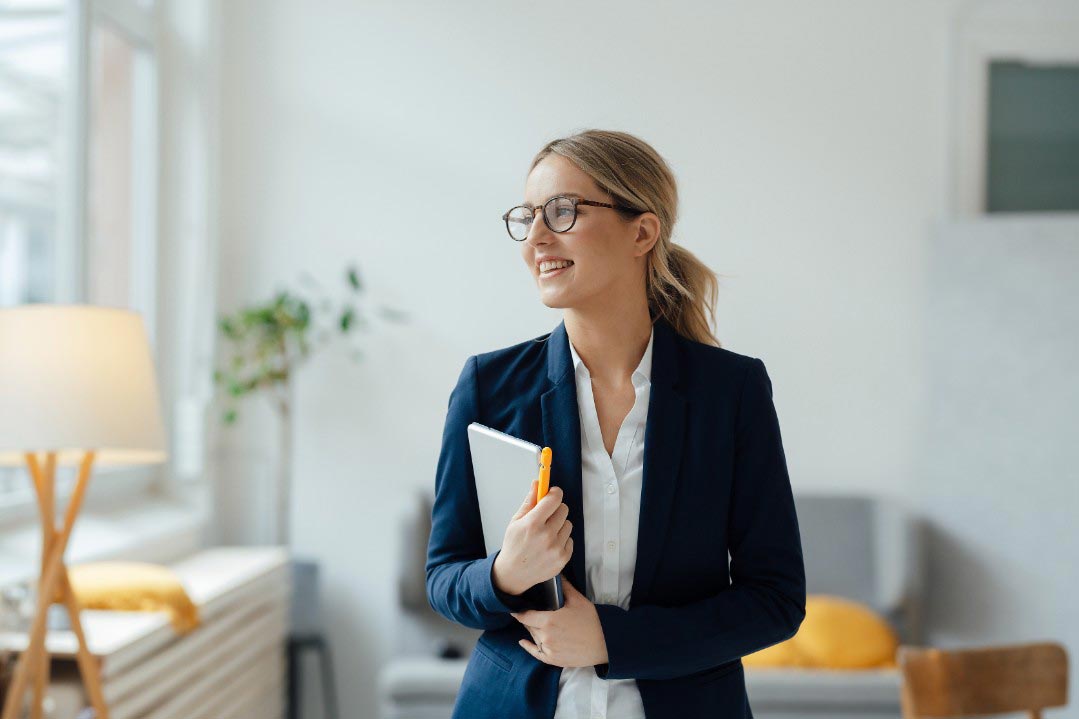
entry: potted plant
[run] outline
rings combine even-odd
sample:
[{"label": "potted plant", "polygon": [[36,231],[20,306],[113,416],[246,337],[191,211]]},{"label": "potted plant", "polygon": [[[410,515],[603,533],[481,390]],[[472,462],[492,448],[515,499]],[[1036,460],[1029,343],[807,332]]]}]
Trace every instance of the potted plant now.
[{"label": "potted plant", "polygon": [[[370,326],[362,301],[364,291],[357,268],[349,265],[345,273],[347,296],[336,302],[328,297],[313,277],[303,272],[300,279],[315,296],[287,290],[278,291],[271,299],[219,317],[218,328],[225,344],[226,364],[213,370],[214,384],[224,389],[226,400],[222,420],[225,425],[235,425],[239,416],[238,405],[244,397],[257,394],[269,399],[278,419],[279,443],[278,466],[275,475],[276,514],[275,531],[277,543],[287,545],[289,541],[289,506],[291,499],[291,476],[293,441],[294,380],[296,372],[314,353],[324,347],[334,335],[352,338],[358,329]],[[407,321],[404,312],[383,305],[373,307],[374,315],[397,322]],[[362,350],[353,344],[352,356],[355,361],[362,359]]]}]

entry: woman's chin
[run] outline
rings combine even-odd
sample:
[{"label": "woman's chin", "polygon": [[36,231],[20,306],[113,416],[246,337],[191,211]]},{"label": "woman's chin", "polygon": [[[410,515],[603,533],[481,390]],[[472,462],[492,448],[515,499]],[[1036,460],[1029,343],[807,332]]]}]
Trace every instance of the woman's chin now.
[{"label": "woman's chin", "polygon": [[549,292],[541,290],[540,295],[541,302],[546,306],[553,309],[563,309],[572,305],[564,298],[564,293],[558,292]]}]

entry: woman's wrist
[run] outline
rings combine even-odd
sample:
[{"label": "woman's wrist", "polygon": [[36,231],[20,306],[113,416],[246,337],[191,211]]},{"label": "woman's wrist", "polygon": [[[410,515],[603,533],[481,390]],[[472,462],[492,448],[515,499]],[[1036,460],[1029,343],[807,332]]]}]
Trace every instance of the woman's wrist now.
[{"label": "woman's wrist", "polygon": [[519,589],[513,586],[506,579],[504,568],[500,564],[500,560],[504,559],[500,552],[493,563],[491,579],[495,588],[504,593],[513,596],[518,596],[523,593],[524,589]]}]

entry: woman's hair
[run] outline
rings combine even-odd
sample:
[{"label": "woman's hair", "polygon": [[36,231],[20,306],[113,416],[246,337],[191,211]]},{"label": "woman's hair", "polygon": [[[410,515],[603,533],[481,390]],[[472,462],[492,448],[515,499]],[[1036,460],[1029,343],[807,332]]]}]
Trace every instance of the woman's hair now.
[{"label": "woman's hair", "polygon": [[648,143],[626,132],[589,129],[547,143],[532,160],[529,172],[546,157],[553,153],[568,159],[593,179],[598,186],[609,194],[613,203],[638,208],[638,211],[617,210],[626,219],[632,219],[642,211],[654,212],[660,220],[660,237],[646,257],[646,289],[651,320],[661,315],[682,335],[702,343],[721,346],[713,331],[718,285],[717,275],[692,253],[670,239],[677,218],[678,198],[675,178],[667,163]]}]

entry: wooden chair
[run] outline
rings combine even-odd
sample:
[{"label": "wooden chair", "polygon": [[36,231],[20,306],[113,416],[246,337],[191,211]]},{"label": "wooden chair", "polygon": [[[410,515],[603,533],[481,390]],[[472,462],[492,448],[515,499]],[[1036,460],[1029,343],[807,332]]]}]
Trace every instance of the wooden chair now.
[{"label": "wooden chair", "polygon": [[1066,649],[1058,643],[1030,643],[1017,645],[951,650],[906,646],[899,646],[897,660],[901,675],[901,702],[904,719],[921,719],[925,717],[963,717],[1026,711],[1032,719],[1041,719],[1043,708],[1066,706],[1068,673]]}]

